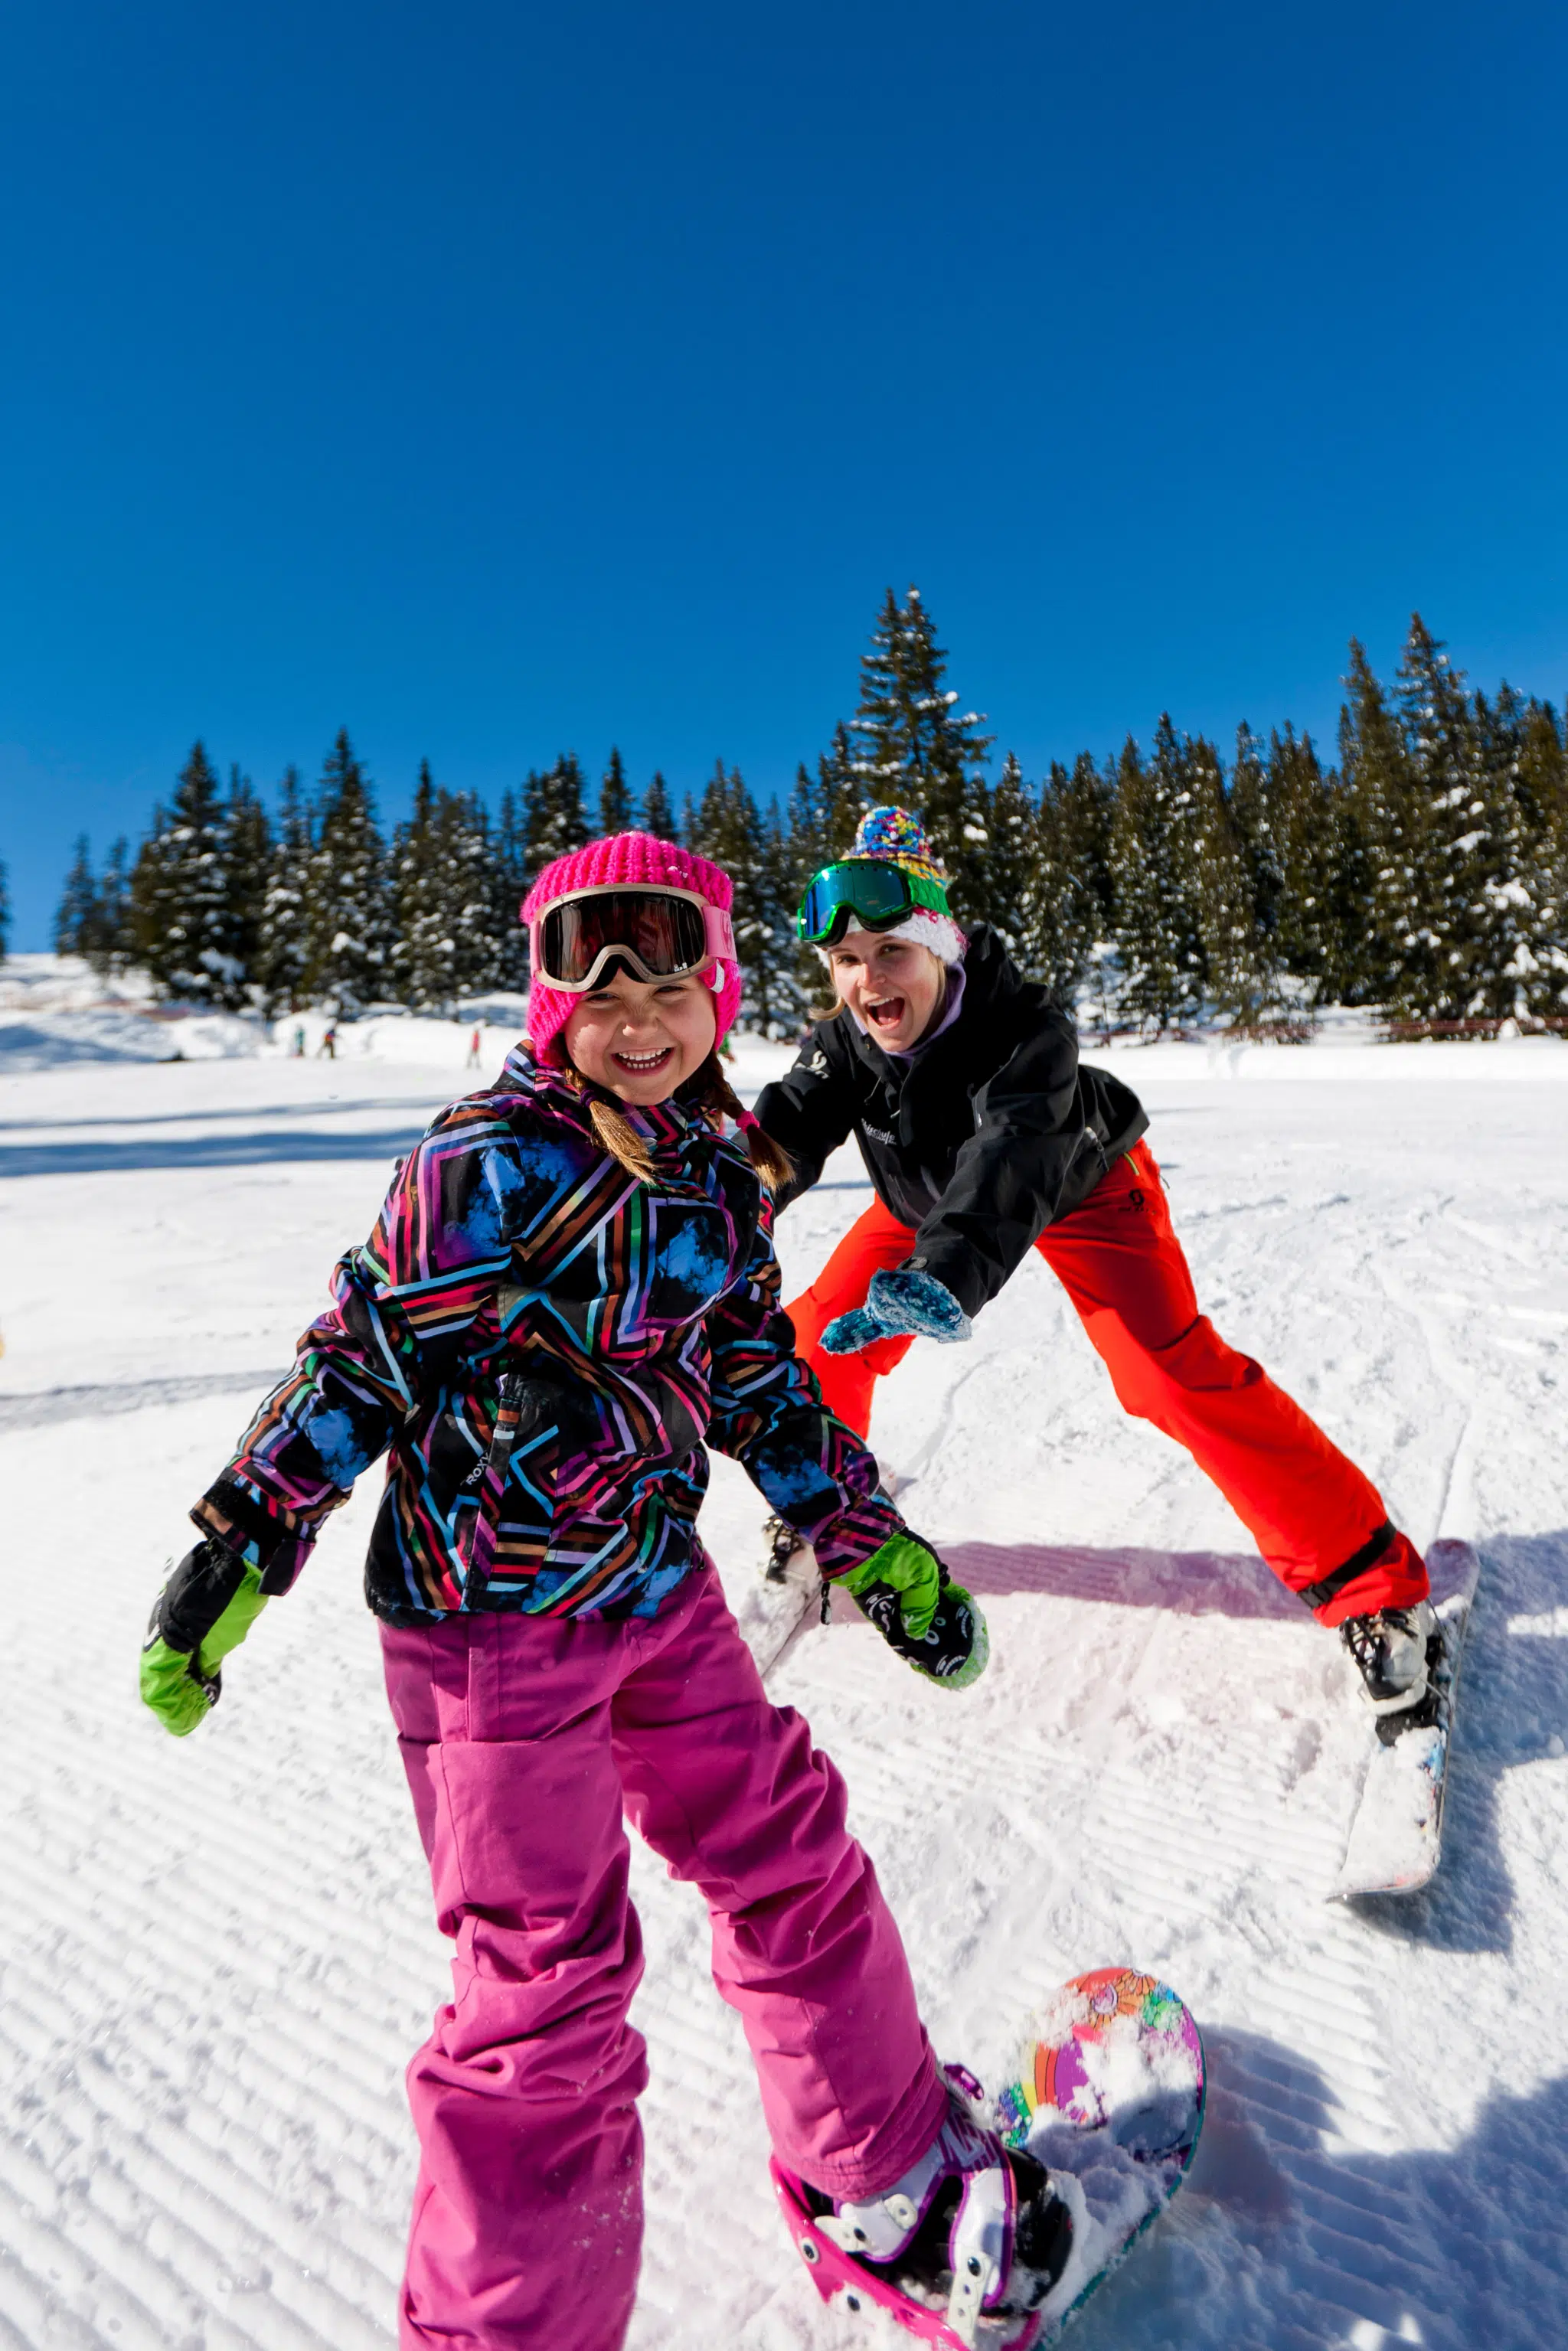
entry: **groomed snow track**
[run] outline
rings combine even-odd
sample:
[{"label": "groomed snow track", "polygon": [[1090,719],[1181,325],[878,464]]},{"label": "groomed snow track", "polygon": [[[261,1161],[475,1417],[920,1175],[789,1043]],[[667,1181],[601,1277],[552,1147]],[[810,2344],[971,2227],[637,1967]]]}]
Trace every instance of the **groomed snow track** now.
[{"label": "groomed snow track", "polygon": [[[1331,1905],[1361,1732],[1336,1646],[1284,1604],[1222,1505],[1164,1441],[1126,1424],[1046,1276],[1026,1268],[965,1351],[917,1350],[879,1409],[878,1444],[908,1479],[904,1505],[985,1597],[996,1659],[985,1684],[959,1698],[919,1687],[858,1624],[811,1631],[778,1676],[849,1777],[856,1818],[904,1924],[936,2043],[995,2080],[1033,2000],[1078,1968],[1126,1958],[1168,1975],[1205,2027],[1213,2089],[1199,2165],[1171,2217],[1077,2326],[1081,2346],[1543,2346],[1568,2339],[1568,2059],[1558,1981],[1568,1928],[1568,1538],[1563,1533],[1561,1338],[1568,1324],[1561,1086],[1472,1085],[1459,1059],[1432,1083],[1330,1084],[1243,1085],[1137,1070],[1205,1306],[1364,1460],[1416,1535],[1471,1534],[1484,1559],[1449,1795],[1448,1861],[1434,1892],[1410,1904]],[[333,1526],[308,1575],[234,1660],[223,1707],[195,1739],[172,1743],[134,1705],[134,1656],[164,1558],[183,1544],[183,1513],[247,1416],[256,1365],[282,1363],[340,1247],[367,1224],[386,1178],[386,1072],[215,1063],[174,1071],[72,1071],[6,1081],[0,1139],[34,1150],[112,1115],[125,1162],[0,1181],[8,1354],[0,1371],[11,1701],[0,1717],[5,1908],[0,1944],[0,2338],[4,2351],[388,2351],[413,2161],[400,2073],[444,1990],[444,1967],[357,1583],[371,1492]],[[709,1985],[701,1905],[639,1854],[634,1878],[647,1932],[649,2240],[636,2350],[836,2351],[869,2338],[816,2304],[776,2219],[744,2043]],[[743,1478],[719,1464],[706,1530],[744,1621],[763,1512]],[[820,1192],[784,1220],[790,1278],[805,1277],[867,1196]],[[194,1143],[221,1120],[225,1152],[172,1165],[171,1088]],[[335,1144],[287,1159],[283,1087],[295,1120]],[[157,1151],[135,1146],[155,1086]]]}]

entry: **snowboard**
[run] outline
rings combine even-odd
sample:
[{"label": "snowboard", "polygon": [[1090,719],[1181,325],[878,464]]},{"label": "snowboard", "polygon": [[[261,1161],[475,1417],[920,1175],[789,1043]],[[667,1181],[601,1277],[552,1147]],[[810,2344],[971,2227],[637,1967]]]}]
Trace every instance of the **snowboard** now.
[{"label": "snowboard", "polygon": [[779,1581],[767,1579],[750,1597],[742,1629],[765,1685],[810,1629],[826,1621],[831,1595],[816,1564],[815,1556],[809,1549],[801,1554],[800,1567]]},{"label": "snowboard", "polygon": [[1077,1977],[1050,1997],[1025,2046],[1017,2076],[982,2116],[1009,2146],[1028,2151],[1045,2166],[1071,2216],[1073,2238],[1065,2268],[1038,2309],[1024,2314],[954,2316],[960,2295],[943,2304],[925,2299],[911,2283],[897,2283],[859,2263],[821,2230],[776,2163],[772,2177],[786,2223],[822,2300],[853,2313],[886,2312],[916,2340],[955,2351],[1026,2351],[1052,2343],[1169,2202],[1186,2176],[1197,2145],[1205,2107],[1205,2056],[1197,2023],[1176,1995],[1153,1976],[1110,1967]]},{"label": "snowboard", "polygon": [[1334,1899],[1371,1895],[1408,1896],[1428,1886],[1440,1863],[1445,1792],[1460,1664],[1480,1565],[1472,1544],[1448,1540],[1431,1545],[1427,1562],[1438,1628],[1428,1644],[1428,1694],[1418,1707],[1400,1715],[1375,1718],[1369,1735],[1367,1762],[1339,1877],[1332,1890]]}]

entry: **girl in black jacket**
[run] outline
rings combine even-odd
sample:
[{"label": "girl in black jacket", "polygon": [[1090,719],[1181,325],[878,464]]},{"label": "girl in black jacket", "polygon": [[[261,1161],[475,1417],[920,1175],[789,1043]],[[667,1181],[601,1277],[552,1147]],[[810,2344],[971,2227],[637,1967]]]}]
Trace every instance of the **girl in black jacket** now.
[{"label": "girl in black jacket", "polygon": [[1112,1075],[1079,1063],[1074,1026],[1040,985],[1024,980],[989,929],[959,932],[919,823],[904,810],[881,807],[863,819],[850,857],[821,871],[801,903],[800,934],[821,953],[839,1002],[810,1031],[792,1069],[758,1098],[758,1121],[795,1164],[780,1208],[817,1182],[827,1156],[854,1133],[877,1196],[789,1312],[798,1344],[831,1410],[864,1437],[876,1380],[901,1361],[915,1334],[958,1342],[1033,1246],[1064,1284],[1125,1408],[1182,1443],[1224,1494],[1278,1575],[1329,1626],[1339,1626],[1379,1711],[1400,1711],[1423,1697],[1431,1616],[1426,1565],[1368,1479],[1255,1362],[1231,1349],[1200,1312],[1135,1095]]}]

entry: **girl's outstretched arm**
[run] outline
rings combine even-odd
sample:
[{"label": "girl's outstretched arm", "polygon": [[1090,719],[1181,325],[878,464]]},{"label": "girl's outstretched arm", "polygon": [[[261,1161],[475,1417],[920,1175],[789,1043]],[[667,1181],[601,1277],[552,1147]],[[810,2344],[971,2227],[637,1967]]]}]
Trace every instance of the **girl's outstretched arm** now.
[{"label": "girl's outstretched arm", "polygon": [[430,1377],[450,1364],[470,1327],[508,1275],[525,1181],[514,1137],[503,1120],[475,1103],[458,1103],[443,1114],[400,1167],[370,1240],[344,1255],[332,1276],[333,1304],[302,1336],[293,1369],[259,1407],[233,1459],[191,1512],[196,1525],[260,1572],[263,1593],[285,1592],[294,1581],[329,1512],[346,1500],[357,1477],[382,1453]]}]

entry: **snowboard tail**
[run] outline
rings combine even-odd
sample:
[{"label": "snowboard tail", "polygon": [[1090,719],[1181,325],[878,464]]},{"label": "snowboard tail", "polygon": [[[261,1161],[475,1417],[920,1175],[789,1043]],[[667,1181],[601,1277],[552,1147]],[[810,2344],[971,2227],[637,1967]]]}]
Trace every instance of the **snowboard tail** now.
[{"label": "snowboard tail", "polygon": [[1428,1886],[1440,1863],[1445,1795],[1459,1671],[1479,1575],[1479,1559],[1470,1543],[1447,1541],[1432,1544],[1427,1561],[1438,1628],[1428,1646],[1428,1693],[1420,1705],[1406,1713],[1374,1718],[1367,1735],[1367,1763],[1339,1878],[1332,1890],[1335,1899],[1373,1895],[1407,1896]]},{"label": "snowboard tail", "polygon": [[852,2312],[885,2311],[916,2340],[954,2351],[1025,2351],[1051,2343],[1171,2200],[1189,2168],[1201,2131],[1205,2101],[1205,2059],[1197,2023],[1176,1994],[1155,1978],[1123,1967],[1080,1975],[1050,1998],[1023,2052],[1019,2073],[995,2102],[991,2121],[1004,2142],[1040,2160],[1071,2216],[1072,2240],[1065,2266],[1038,2306],[1027,2314],[980,2315],[967,2334],[950,2324],[948,2304],[927,2301],[907,2280],[896,2282],[860,2263],[821,2229],[777,2163],[772,2177],[787,2225],[821,2298]]}]

